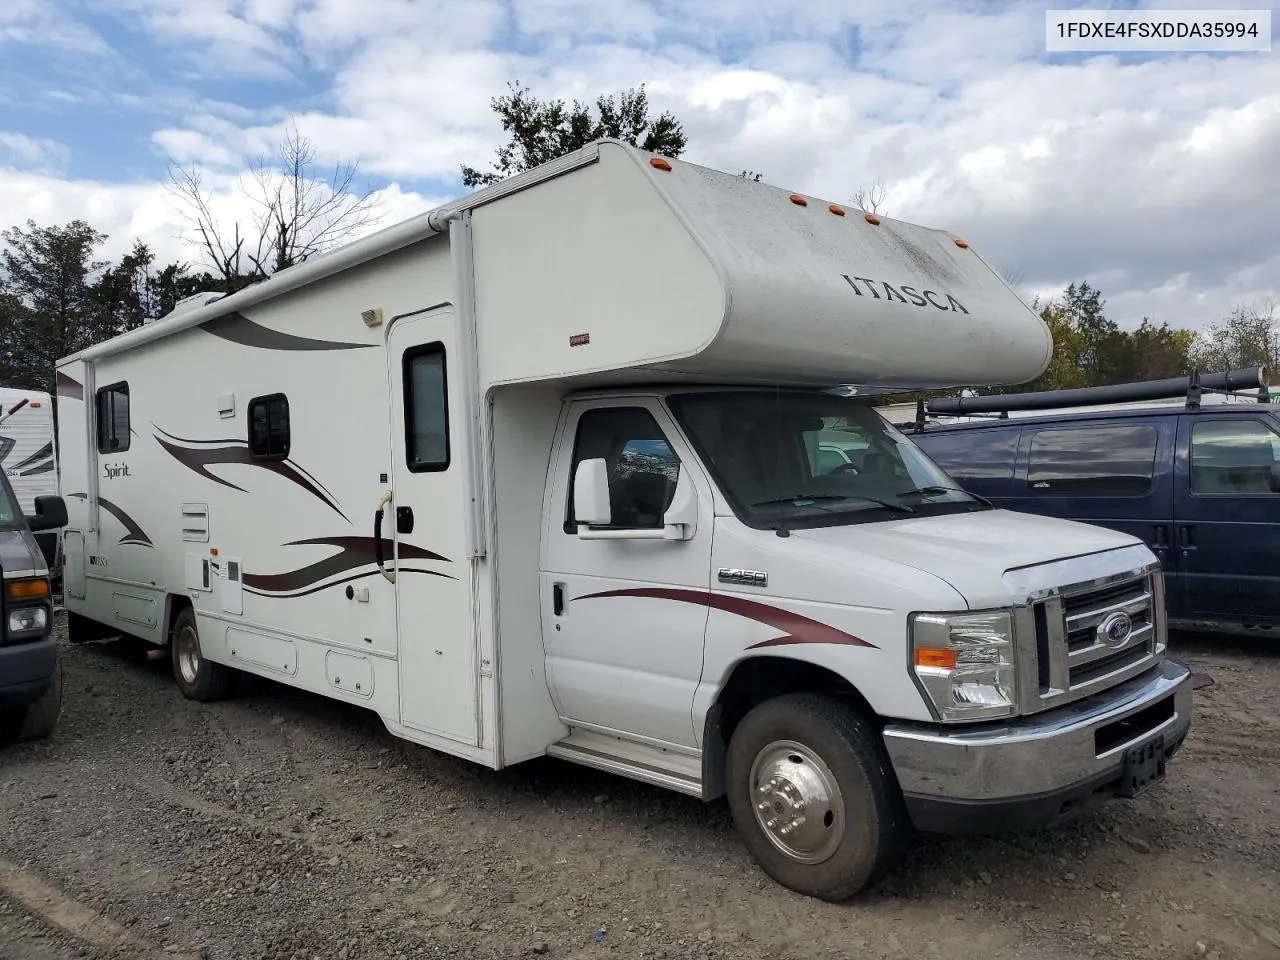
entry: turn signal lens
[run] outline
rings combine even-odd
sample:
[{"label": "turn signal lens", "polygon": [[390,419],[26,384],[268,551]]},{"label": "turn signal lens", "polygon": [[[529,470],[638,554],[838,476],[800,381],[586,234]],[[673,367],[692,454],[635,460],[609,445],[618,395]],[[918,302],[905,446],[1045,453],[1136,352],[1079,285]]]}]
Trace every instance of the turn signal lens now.
[{"label": "turn signal lens", "polygon": [[916,666],[921,667],[948,669],[955,669],[957,665],[957,654],[954,649],[944,648],[916,648],[915,653]]},{"label": "turn signal lens", "polygon": [[19,600],[40,599],[50,595],[49,580],[42,578],[9,581],[6,586],[7,594],[10,599]]}]

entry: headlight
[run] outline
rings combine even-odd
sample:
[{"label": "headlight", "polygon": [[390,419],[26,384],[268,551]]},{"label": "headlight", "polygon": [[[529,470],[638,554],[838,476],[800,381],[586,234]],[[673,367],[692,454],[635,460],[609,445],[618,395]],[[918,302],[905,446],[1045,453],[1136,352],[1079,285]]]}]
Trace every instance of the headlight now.
[{"label": "headlight", "polygon": [[48,611],[44,605],[12,608],[8,611],[7,631],[10,636],[21,636],[44,632],[48,626]]},{"label": "headlight", "polygon": [[910,623],[915,673],[941,719],[947,721],[992,719],[1010,716],[1016,712],[1015,647],[1011,614],[1007,611],[973,614],[916,614]]}]

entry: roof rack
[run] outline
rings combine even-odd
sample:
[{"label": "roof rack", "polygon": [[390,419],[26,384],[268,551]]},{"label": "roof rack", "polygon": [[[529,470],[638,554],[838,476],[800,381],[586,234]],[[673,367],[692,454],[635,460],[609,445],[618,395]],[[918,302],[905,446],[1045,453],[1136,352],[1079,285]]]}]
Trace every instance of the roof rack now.
[{"label": "roof rack", "polygon": [[[949,415],[998,414],[1005,416],[1011,411],[1053,409],[1057,408],[1185,397],[1187,410],[1199,410],[1201,394],[1206,391],[1220,393],[1256,390],[1258,403],[1270,403],[1265,365],[1213,374],[1203,375],[1192,371],[1191,376],[1093,387],[977,397],[956,397],[935,399],[927,402],[928,413]],[[926,405],[922,400],[917,407],[917,423],[923,424]]]}]

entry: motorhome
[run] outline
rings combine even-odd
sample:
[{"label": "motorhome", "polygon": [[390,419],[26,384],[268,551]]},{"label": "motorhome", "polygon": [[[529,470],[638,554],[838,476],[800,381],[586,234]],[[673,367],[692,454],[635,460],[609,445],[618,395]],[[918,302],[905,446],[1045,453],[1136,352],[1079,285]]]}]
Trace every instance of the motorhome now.
[{"label": "motorhome", "polygon": [[[33,515],[37,498],[60,496],[57,449],[52,398],[47,392],[0,387],[0,462],[17,497],[20,509],[27,515]],[[48,528],[35,534],[48,568],[56,575],[59,569],[61,530]]]},{"label": "motorhome", "polygon": [[[853,897],[892,867],[914,828],[953,832],[1045,823],[1097,796],[1130,796],[1161,779],[1191,720],[1187,670],[1166,658],[1161,569],[1138,539],[1098,527],[998,511],[963,491],[862,399],[885,390],[1028,381],[1047,365],[1052,344],[1047,328],[962,238],[604,141],[282,272],[236,294],[182,311],[61,360],[57,370],[64,483],[71,520],[65,536],[65,599],[73,641],[126,632],[169,648],[177,687],[197,701],[227,695],[239,670],[374,710],[393,735],[496,769],[550,755],[727,805],[753,857],[780,884],[830,901]],[[857,451],[859,467],[820,456],[820,442]]]}]

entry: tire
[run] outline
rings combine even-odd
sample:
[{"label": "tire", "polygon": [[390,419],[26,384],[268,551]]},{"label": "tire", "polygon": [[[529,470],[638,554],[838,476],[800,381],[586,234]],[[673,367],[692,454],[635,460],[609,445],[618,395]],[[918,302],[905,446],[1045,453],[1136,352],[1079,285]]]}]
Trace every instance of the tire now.
[{"label": "tire", "polygon": [[37,701],[27,706],[17,737],[19,741],[32,741],[44,739],[50,736],[56,728],[61,714],[63,697],[63,664],[61,654],[56,654],[53,681],[48,691]]},{"label": "tire", "polygon": [[772,879],[798,893],[838,903],[873,885],[899,862],[912,832],[894,774],[873,727],[840,701],[819,694],[801,693],[781,696],[758,705],[745,716],[733,733],[726,756],[727,797],[732,818],[753,858]]},{"label": "tire", "polygon": [[232,692],[235,676],[234,670],[205,659],[201,652],[195,615],[191,608],[187,607],[180,611],[175,621],[170,647],[173,672],[178,688],[185,697],[200,702],[209,702],[224,698]]}]

